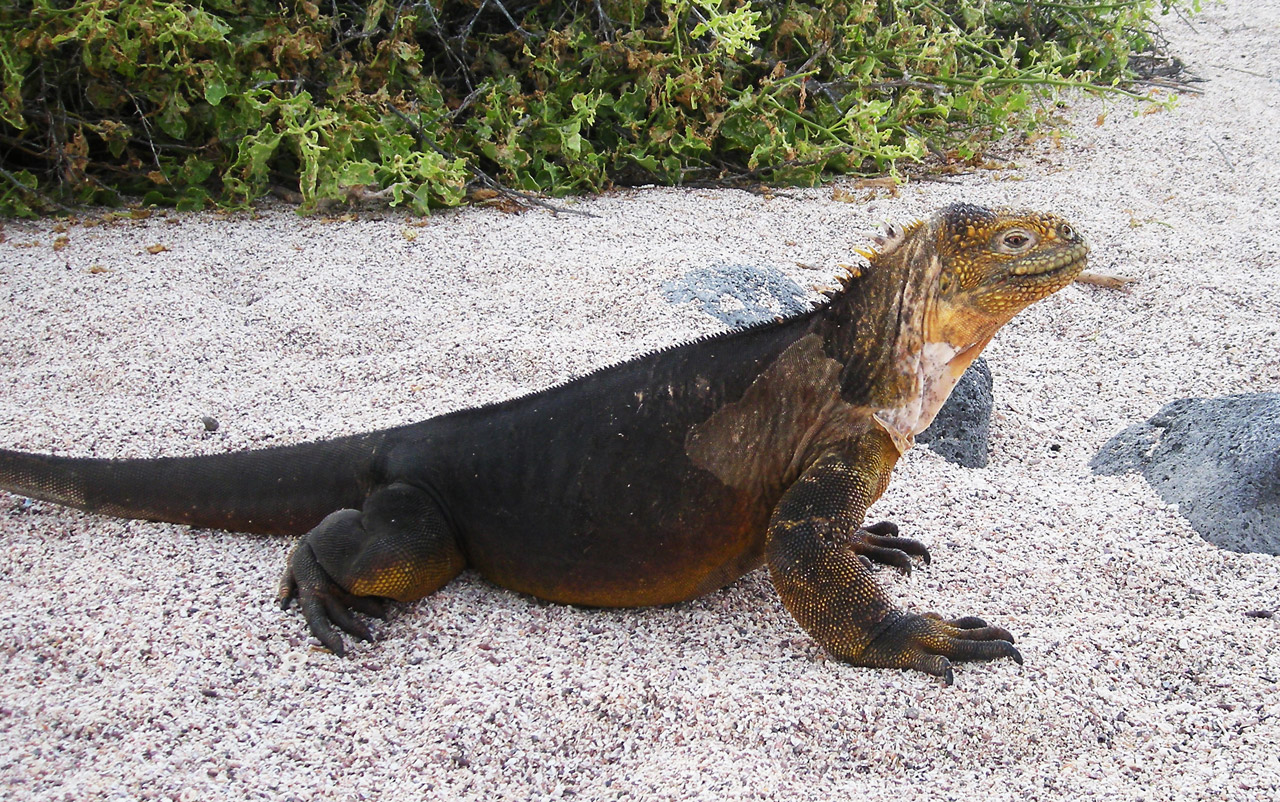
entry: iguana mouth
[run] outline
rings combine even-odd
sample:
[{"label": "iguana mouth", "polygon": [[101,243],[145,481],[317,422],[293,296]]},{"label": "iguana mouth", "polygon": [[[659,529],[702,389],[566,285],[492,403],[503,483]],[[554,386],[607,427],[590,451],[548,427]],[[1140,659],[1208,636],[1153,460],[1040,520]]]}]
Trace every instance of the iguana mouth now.
[{"label": "iguana mouth", "polygon": [[1035,259],[1027,260],[1016,265],[1010,270],[1011,275],[1042,277],[1070,271],[1074,269],[1082,270],[1087,262],[1087,257],[1090,250],[1088,242],[1082,241],[1045,259]]}]

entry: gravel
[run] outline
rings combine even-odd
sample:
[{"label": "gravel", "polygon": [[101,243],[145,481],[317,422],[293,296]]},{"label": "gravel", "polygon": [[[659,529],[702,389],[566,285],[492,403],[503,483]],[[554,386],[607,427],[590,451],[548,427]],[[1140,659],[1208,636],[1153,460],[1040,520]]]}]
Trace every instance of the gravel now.
[{"label": "gravel", "polygon": [[[898,195],[841,184],[860,201],[837,203],[830,188],[758,194],[651,188],[562,203],[595,216],[469,209],[419,219],[387,211],[328,220],[269,205],[253,215],[153,213],[149,218],[3,224],[0,263],[0,447],[117,457],[210,453],[377,429],[547,386],[618,360],[722,328],[737,307],[756,315],[773,289],[824,285],[884,218],[908,219],[955,200],[1056,210],[1091,236],[1095,269],[1137,279],[1123,291],[1076,284],[1020,316],[987,349],[995,384],[989,467],[961,468],[923,447],[908,453],[872,518],[891,518],[932,549],[934,564],[883,580],[906,608],[986,617],[1014,631],[1027,664],[963,665],[952,688],[922,674],[857,669],[828,660],[786,615],[763,572],[692,603],[646,610],[589,610],[550,605],[496,588],[469,573],[420,603],[402,606],[345,660],[314,647],[297,613],[277,610],[273,592],[289,541],[98,517],[0,495],[0,795],[8,799],[520,799],[1257,800],[1280,796],[1280,620],[1244,614],[1280,608],[1278,558],[1212,547],[1138,475],[1093,476],[1087,463],[1110,438],[1177,399],[1275,391],[1280,385],[1280,3],[1232,1],[1164,26],[1174,48],[1205,81],[1168,111],[1121,99],[1072,101],[1064,134],[1011,149],[1002,168],[906,186]],[[710,306],[706,289],[726,275],[756,275],[763,294]]]}]

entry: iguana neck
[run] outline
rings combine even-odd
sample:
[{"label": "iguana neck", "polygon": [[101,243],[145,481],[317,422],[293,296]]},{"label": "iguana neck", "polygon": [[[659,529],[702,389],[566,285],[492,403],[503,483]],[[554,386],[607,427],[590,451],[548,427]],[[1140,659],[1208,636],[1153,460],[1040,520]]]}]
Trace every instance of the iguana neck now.
[{"label": "iguana neck", "polygon": [[922,394],[921,362],[926,341],[926,326],[936,295],[941,264],[928,236],[912,236],[890,253],[876,255],[868,266],[856,270],[822,311],[818,329],[823,335],[826,354],[841,363],[841,393],[846,402],[875,409],[895,407]]}]

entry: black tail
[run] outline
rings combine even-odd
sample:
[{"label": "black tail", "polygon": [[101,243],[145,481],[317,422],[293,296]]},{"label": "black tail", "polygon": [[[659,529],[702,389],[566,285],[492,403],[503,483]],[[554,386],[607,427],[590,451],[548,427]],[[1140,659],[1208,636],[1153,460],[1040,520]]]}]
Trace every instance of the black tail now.
[{"label": "black tail", "polygon": [[305,532],[334,510],[360,506],[373,480],[374,455],[388,433],[378,432],[325,441],[253,451],[194,457],[124,460],[73,458],[0,450],[0,489],[42,500],[112,516],[172,522],[242,532],[289,534]]}]

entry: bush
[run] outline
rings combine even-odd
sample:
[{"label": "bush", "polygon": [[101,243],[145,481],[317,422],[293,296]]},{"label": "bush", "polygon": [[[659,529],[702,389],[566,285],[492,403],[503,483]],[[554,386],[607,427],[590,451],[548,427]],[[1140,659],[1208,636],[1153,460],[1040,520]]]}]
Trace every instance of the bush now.
[{"label": "bush", "polygon": [[243,206],[275,187],[298,193],[308,210],[320,202],[376,198],[418,210],[463,203],[470,190],[503,187],[554,194],[598,190],[615,184],[768,182],[810,184],[832,174],[886,171],[941,150],[972,157],[993,137],[1033,125],[1045,115],[1042,101],[1060,86],[1114,87],[1132,77],[1130,56],[1151,49],[1150,17],[1156,0],[1049,2],[985,0],[512,0],[204,0],[11,0],[0,9],[0,153],[0,213],[29,215],[76,202],[120,203],[126,195],[189,209],[215,202]]}]

